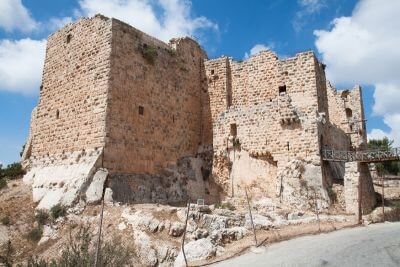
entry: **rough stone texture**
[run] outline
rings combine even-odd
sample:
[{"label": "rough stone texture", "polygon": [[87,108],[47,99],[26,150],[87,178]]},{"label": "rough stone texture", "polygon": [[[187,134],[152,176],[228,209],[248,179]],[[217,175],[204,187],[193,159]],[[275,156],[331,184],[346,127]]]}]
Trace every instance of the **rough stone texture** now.
[{"label": "rough stone texture", "polygon": [[61,161],[57,164],[52,161],[45,161],[40,164],[34,164],[24,177],[24,182],[32,184],[33,192],[33,201],[39,203],[37,207],[39,209],[49,209],[55,205],[60,204],[67,206],[70,206],[76,202],[80,196],[81,193],[84,193],[94,173],[98,166],[98,161],[102,152],[98,150],[94,150],[87,153],[73,153],[68,157],[69,161],[65,160]]},{"label": "rough stone texture", "polygon": [[[364,148],[366,136],[361,88],[357,86],[352,90],[338,91],[326,80],[324,68],[312,51],[300,53],[291,58],[279,59],[272,51],[263,51],[243,62],[224,57],[209,60],[200,45],[190,38],[172,39],[168,44],[154,38],[118,20],[98,15],[92,18],[85,18],[66,26],[49,37],[38,107],[32,114],[31,129],[23,159],[28,172],[26,180],[33,180],[35,198],[41,208],[60,202],[71,205],[80,193],[84,193],[98,167],[107,169],[114,200],[125,202],[181,202],[189,199],[203,199],[207,202],[215,202],[226,196],[244,196],[244,187],[252,188],[249,193],[253,199],[269,198],[306,210],[311,205],[307,195],[311,189],[316,193],[320,207],[327,207],[330,203],[329,192],[335,179],[344,179],[344,164],[322,162],[320,152],[325,148],[349,150]],[[60,190],[52,187],[60,182],[74,185]],[[90,151],[102,151],[95,160],[85,155]],[[304,172],[292,166],[296,160],[304,164]],[[363,170],[364,179],[370,179],[367,172]],[[80,154],[74,163],[69,159]],[[80,175],[73,173],[79,169]]]},{"label": "rough stone texture", "polygon": [[38,241],[38,245],[40,245],[48,241],[48,240],[57,238],[57,230],[52,227],[53,226],[46,225],[44,226],[43,227],[43,233],[41,238],[39,242]]},{"label": "rough stone texture", "polygon": [[[210,239],[206,238],[202,239],[201,239],[189,242],[185,245],[185,251],[186,259],[189,261],[203,260],[208,259],[216,255],[217,247],[212,243]],[[179,267],[185,266],[185,263],[182,251],[180,251],[177,258],[176,258],[174,266]]]},{"label": "rough stone texture", "polygon": [[346,169],[344,181],[345,198],[346,208],[346,212],[350,213],[354,213],[358,214],[358,182],[360,177],[361,185],[362,213],[369,213],[372,211],[376,204],[375,192],[369,170],[368,165],[364,163],[350,162],[346,164]]},{"label": "rough stone texture", "polygon": [[0,247],[6,244],[9,240],[9,235],[8,228],[6,226],[2,225],[0,225]]},{"label": "rough stone texture", "polygon": [[94,204],[99,202],[101,201],[104,187],[104,185],[108,175],[108,170],[106,169],[102,169],[102,168],[97,170],[93,177],[93,179],[90,184],[86,192],[86,202],[90,204]]},{"label": "rough stone texture", "polygon": [[113,192],[111,188],[106,188],[104,194],[104,202],[108,204],[110,204],[114,202],[113,196]]}]

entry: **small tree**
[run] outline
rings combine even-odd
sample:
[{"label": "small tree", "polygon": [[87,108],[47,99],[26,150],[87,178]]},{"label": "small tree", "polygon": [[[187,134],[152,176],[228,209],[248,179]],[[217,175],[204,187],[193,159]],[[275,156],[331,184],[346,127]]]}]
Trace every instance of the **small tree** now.
[{"label": "small tree", "polygon": [[[378,175],[386,175],[384,174],[398,175],[400,171],[399,161],[385,161],[387,162],[380,163],[376,163],[376,168]],[[368,149],[371,150],[388,151],[392,149],[392,146],[394,141],[390,140],[386,137],[382,138],[384,139],[372,139],[368,141]]]}]

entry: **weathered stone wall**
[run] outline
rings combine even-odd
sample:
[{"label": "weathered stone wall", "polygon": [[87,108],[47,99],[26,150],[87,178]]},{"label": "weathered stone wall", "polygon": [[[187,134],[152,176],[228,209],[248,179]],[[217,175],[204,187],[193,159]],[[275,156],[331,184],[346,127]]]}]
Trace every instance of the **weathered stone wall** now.
[{"label": "weathered stone wall", "polygon": [[106,130],[106,118],[109,82],[110,78],[111,30],[111,20],[102,16],[96,16],[90,19],[84,18],[73,24],[68,25],[55,33],[49,36],[47,46],[39,103],[36,109],[32,114],[32,125],[27,146],[25,165],[29,171],[24,178],[25,182],[32,184],[34,201],[39,203],[37,208],[44,208],[48,209],[57,204],[70,206],[76,203],[91,181],[96,169],[102,165],[102,152],[105,144]]},{"label": "weathered stone wall", "polygon": [[[178,159],[184,156],[195,155],[202,142],[202,104],[201,100],[202,88],[202,61],[207,56],[197,43],[188,38],[172,40],[170,46],[120,21],[113,19],[112,33],[111,80],[109,98],[109,108],[107,116],[107,141],[104,158],[104,164],[111,172],[128,173],[142,173],[155,174],[159,172],[170,164],[175,164]],[[146,53],[150,50],[154,51],[152,58],[146,57]]]},{"label": "weathered stone wall", "polygon": [[36,125],[33,130],[32,147],[32,159],[46,157],[50,155],[59,155],[69,152],[100,148],[105,145],[105,118],[106,114],[108,81],[110,77],[111,31],[111,20],[99,16],[89,19],[83,19],[72,25],[69,25],[49,36],[48,40],[40,97],[36,115]]},{"label": "weathered stone wall", "polygon": [[[50,207],[52,199],[70,206],[85,191],[98,167],[104,167],[109,171],[108,181],[114,191],[114,197],[132,202],[155,201],[176,202],[199,198],[214,201],[222,195],[243,195],[245,186],[253,188],[251,194],[261,197],[278,198],[298,208],[310,208],[309,194],[316,196],[324,208],[330,203],[327,189],[334,179],[344,177],[344,164],[326,163],[321,160],[320,151],[324,146],[340,150],[348,150],[366,139],[360,87],[339,93],[326,81],[324,69],[312,52],[299,53],[294,57],[280,60],[270,51],[264,51],[243,62],[237,62],[227,57],[210,60],[198,44],[190,38],[172,39],[168,45],[120,21],[98,15],[67,26],[49,37],[39,104],[32,116],[32,129],[24,158],[29,159],[30,170],[25,180],[33,183],[35,197],[42,207]],[[359,175],[365,175],[369,180],[367,171],[360,169]],[[358,131],[349,136],[347,131]]]},{"label": "weathered stone wall", "polygon": [[362,213],[365,214],[370,213],[376,205],[376,200],[375,193],[371,176],[368,166],[369,165],[365,163],[349,162],[345,164],[346,166],[344,182],[345,198],[346,208],[346,212],[358,214],[358,187],[359,179],[361,182],[361,197]]},{"label": "weathered stone wall", "polygon": [[352,147],[355,149],[365,149],[367,144],[366,135],[365,116],[363,108],[362,95],[362,91],[360,86],[356,86],[350,90],[337,90],[327,81],[327,87],[329,107],[329,114],[331,123],[348,134],[351,139]]},{"label": "weathered stone wall", "polygon": [[[280,61],[271,51],[264,51],[244,62],[237,62],[225,57],[205,62],[210,99],[213,128],[214,175],[223,188],[226,194],[232,194],[232,186],[239,188],[245,185],[252,185],[265,196],[276,197],[279,192],[281,186],[277,180],[277,174],[286,168],[291,160],[299,158],[307,162],[313,162],[316,168],[320,168],[319,149],[319,131],[318,112],[325,112],[328,108],[320,98],[326,97],[318,81],[316,68],[321,68],[312,52],[301,53],[292,58]],[[236,133],[231,132],[231,127],[236,128]],[[315,179],[321,181],[321,175]]]}]

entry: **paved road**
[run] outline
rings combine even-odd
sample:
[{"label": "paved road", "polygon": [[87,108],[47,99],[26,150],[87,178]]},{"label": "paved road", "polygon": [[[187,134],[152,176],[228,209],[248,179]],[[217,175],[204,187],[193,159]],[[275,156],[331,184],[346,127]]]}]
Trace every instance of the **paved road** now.
[{"label": "paved road", "polygon": [[370,225],[366,227],[362,227],[347,229],[320,235],[302,237],[274,244],[261,249],[257,248],[258,252],[250,252],[246,254],[221,263],[214,266],[225,267],[243,266],[248,267],[271,266],[338,266],[342,267],[352,266],[400,266],[400,222],[394,223],[386,223]]}]

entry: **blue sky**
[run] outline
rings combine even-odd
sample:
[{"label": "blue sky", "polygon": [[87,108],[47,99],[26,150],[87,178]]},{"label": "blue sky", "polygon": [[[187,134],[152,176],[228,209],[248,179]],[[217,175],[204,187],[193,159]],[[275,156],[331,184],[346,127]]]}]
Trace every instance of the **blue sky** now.
[{"label": "blue sky", "polygon": [[210,58],[226,55],[241,59],[267,48],[274,50],[281,57],[291,56],[298,52],[306,50],[314,50],[320,60],[327,64],[327,76],[339,88],[352,88],[355,82],[363,85],[364,101],[369,135],[376,138],[387,136],[395,140],[397,145],[400,135],[400,107],[396,100],[400,99],[400,52],[398,52],[400,45],[400,0],[287,0],[265,1],[215,0],[59,0],[0,0],[0,162],[7,164],[19,160],[19,153],[28,135],[30,114],[37,102],[47,36],[67,23],[75,21],[82,16],[89,16],[99,13],[109,16],[116,17],[165,41],[176,36],[188,35],[197,38],[207,52]]}]

